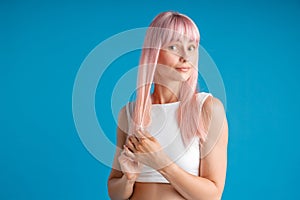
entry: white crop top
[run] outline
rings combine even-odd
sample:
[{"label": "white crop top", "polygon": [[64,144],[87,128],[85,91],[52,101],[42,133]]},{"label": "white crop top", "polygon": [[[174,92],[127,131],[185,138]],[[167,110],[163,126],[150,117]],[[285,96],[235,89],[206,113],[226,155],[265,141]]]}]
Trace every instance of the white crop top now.
[{"label": "white crop top", "polygon": [[[152,121],[150,126],[146,128],[150,134],[157,139],[167,155],[180,167],[189,173],[198,176],[199,171],[200,157],[200,146],[198,137],[193,138],[192,142],[186,148],[184,146],[181,135],[180,129],[177,122],[177,115],[176,113],[180,102],[173,102],[175,103],[159,104],[153,104],[151,111],[151,117]],[[140,174],[136,182],[148,182],[169,183],[161,174],[152,168],[148,166],[144,165]],[[197,94],[198,99],[200,103],[200,110],[203,104],[207,97],[212,95],[209,93],[202,92]],[[128,103],[126,106],[127,120],[131,115],[133,108],[132,103]]]}]

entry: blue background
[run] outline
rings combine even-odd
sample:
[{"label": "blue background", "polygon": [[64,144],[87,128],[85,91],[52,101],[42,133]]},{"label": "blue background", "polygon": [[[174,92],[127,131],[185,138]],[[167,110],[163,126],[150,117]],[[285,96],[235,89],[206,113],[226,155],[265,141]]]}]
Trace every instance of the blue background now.
[{"label": "blue background", "polygon": [[[248,199],[299,199],[300,159],[298,150],[299,140],[299,107],[300,29],[299,25],[300,13],[300,5],[299,1],[238,1],[185,1],[181,0],[165,1],[114,1],[110,3],[97,1],[48,1],[25,1],[0,1],[0,37],[0,84],[1,88],[0,111],[0,199],[108,199],[106,182],[110,169],[95,159],[85,148],[79,138],[75,128],[72,113],[72,90],[77,71],[88,53],[102,41],[117,33],[134,28],[148,26],[151,20],[161,11],[174,10],[187,14],[195,21],[201,32],[201,43],[211,56],[217,65],[223,78],[227,96],[227,113],[230,133],[229,144],[228,171],[225,190],[223,196],[223,200]],[[137,64],[138,53],[134,52],[127,57],[122,57],[117,61],[119,68],[109,68],[98,86],[105,83],[106,87],[99,87],[96,98],[99,118],[107,136],[115,142],[115,122],[109,109],[99,109],[109,100],[115,81],[132,66],[124,63]]]}]

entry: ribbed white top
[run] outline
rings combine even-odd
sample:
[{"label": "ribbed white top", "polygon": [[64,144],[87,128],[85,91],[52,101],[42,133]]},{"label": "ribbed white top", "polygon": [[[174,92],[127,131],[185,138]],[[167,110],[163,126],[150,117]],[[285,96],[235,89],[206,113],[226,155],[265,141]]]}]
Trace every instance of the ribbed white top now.
[{"label": "ribbed white top", "polygon": [[[180,102],[173,102],[175,103],[159,104],[153,104],[151,111],[151,125],[147,129],[152,136],[155,137],[163,148],[165,153],[180,167],[189,173],[194,175],[198,175],[199,171],[200,157],[199,138],[197,137],[193,138],[193,139],[189,146],[185,147],[182,140],[180,129],[177,122],[177,115],[176,113]],[[140,174],[136,182],[149,182],[168,183],[168,181],[159,173],[154,169],[148,166],[144,165]],[[207,97],[212,95],[209,93],[202,92],[197,94],[200,104],[200,110],[203,104]],[[129,117],[132,110],[128,103],[126,106],[127,117]]]}]

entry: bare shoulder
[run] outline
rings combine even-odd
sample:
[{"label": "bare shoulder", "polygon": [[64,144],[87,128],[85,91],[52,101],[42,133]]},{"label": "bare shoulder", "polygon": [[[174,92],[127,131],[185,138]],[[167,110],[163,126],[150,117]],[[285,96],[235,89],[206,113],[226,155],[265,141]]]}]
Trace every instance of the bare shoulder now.
[{"label": "bare shoulder", "polygon": [[213,121],[213,120],[217,120],[219,121],[226,118],[226,116],[223,104],[219,99],[213,96],[209,95],[203,100],[201,110],[201,114],[204,120],[204,125],[208,130],[208,128]]},{"label": "bare shoulder", "polygon": [[120,109],[118,117],[119,119],[117,120],[120,120],[120,117],[122,119],[127,118],[126,115],[126,105],[125,105]]},{"label": "bare shoulder", "polygon": [[207,112],[211,114],[216,114],[216,112],[220,114],[226,115],[225,114],[224,107],[222,101],[217,98],[212,96],[208,96],[206,100],[204,101],[203,106],[202,108]]}]

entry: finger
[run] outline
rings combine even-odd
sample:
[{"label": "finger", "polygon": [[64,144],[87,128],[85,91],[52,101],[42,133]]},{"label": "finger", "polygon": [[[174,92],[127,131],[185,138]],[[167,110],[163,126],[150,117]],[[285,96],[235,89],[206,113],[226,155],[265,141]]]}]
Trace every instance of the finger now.
[{"label": "finger", "polygon": [[133,136],[131,136],[130,135],[129,140],[134,146],[134,147],[136,151],[139,144],[139,142],[137,138]]},{"label": "finger", "polygon": [[135,155],[136,157],[138,153],[140,153],[144,152],[144,148],[143,143],[145,142],[140,143],[137,139],[137,138],[134,137],[130,139],[130,140],[134,147],[134,150],[132,151]]},{"label": "finger", "polygon": [[136,149],[132,142],[129,140],[128,140],[126,144],[127,148],[132,152],[135,153],[136,151]]},{"label": "finger", "polygon": [[144,140],[148,139],[143,135],[142,135],[139,133],[137,133],[136,136],[136,138],[139,144],[143,144],[144,142]]},{"label": "finger", "polygon": [[137,130],[135,133],[136,137],[141,138],[145,138],[146,137],[141,130]]},{"label": "finger", "polygon": [[125,175],[127,179],[127,180],[131,181],[129,180],[134,180],[136,176],[136,175],[132,173],[127,173],[126,171]]},{"label": "finger", "polygon": [[130,151],[126,145],[124,145],[125,155],[134,160],[135,160],[135,156],[133,152]]}]

